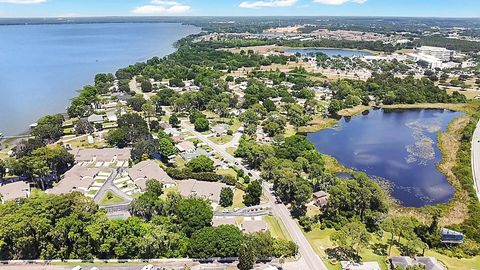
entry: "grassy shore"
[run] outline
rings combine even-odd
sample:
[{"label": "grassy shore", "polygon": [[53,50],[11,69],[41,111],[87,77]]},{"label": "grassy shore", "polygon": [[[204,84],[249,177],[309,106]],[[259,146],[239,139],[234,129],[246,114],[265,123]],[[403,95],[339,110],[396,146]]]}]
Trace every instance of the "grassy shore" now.
[{"label": "grassy shore", "polygon": [[334,119],[328,118],[324,118],[323,116],[317,115],[313,117],[313,119],[306,125],[308,126],[299,127],[298,130],[299,133],[311,133],[320,131],[324,129],[334,127],[338,121]]},{"label": "grassy shore", "polygon": [[473,109],[471,104],[469,103],[459,103],[455,104],[449,103],[418,103],[414,104],[402,104],[386,105],[382,105],[381,108],[386,109],[446,109],[454,111],[466,112],[470,112]]},{"label": "grassy shore", "polygon": [[358,115],[364,112],[364,111],[372,109],[372,107],[371,106],[359,105],[352,108],[348,108],[341,110],[337,112],[338,115],[346,117],[350,117]]}]

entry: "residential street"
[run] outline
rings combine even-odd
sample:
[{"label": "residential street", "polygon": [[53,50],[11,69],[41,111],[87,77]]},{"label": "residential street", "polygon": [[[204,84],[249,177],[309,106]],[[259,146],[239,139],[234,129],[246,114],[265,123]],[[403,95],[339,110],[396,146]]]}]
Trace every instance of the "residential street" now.
[{"label": "residential street", "polygon": [[[292,239],[299,247],[299,251],[302,258],[294,265],[297,265],[291,269],[302,269],[317,270],[327,270],[326,266],[313,249],[297,224],[291,216],[289,211],[285,205],[275,203],[275,199],[270,190],[265,183],[263,186],[264,193],[267,197],[272,207],[273,213],[282,220],[288,232]],[[251,177],[255,179],[260,179],[258,172],[249,170],[238,161],[238,166],[234,163],[238,160],[216,144],[211,141],[204,135],[196,131],[189,125],[187,121],[182,121],[182,128],[186,129],[210,147],[222,155],[229,163],[234,164],[253,176]]]},{"label": "residential street", "polygon": [[471,156],[472,163],[472,167],[473,177],[475,189],[477,193],[477,197],[480,201],[480,146],[480,122],[479,122],[476,127],[476,128],[472,137],[472,158]]}]

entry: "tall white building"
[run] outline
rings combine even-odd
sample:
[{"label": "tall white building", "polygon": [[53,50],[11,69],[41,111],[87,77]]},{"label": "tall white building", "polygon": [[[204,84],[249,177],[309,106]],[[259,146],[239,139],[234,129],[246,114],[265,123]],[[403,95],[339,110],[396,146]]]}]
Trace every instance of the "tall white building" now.
[{"label": "tall white building", "polygon": [[417,53],[432,56],[438,59],[443,62],[446,62],[451,61],[454,55],[454,51],[453,50],[449,50],[445,48],[428,46],[424,46],[417,48]]}]

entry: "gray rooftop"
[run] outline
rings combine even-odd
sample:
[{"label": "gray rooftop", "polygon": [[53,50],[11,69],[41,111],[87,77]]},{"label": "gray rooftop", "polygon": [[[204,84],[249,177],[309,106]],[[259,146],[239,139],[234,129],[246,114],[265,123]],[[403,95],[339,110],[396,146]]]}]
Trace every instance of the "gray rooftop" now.
[{"label": "gray rooftop", "polygon": [[128,173],[130,177],[141,190],[144,191],[146,190],[146,181],[150,179],[155,179],[162,183],[166,185],[175,185],[176,183],[155,161],[151,160],[147,160],[139,163],[133,166],[132,168],[128,169]]},{"label": "gray rooftop", "polygon": [[16,182],[10,183],[0,186],[0,192],[2,201],[6,201],[13,200],[20,198],[25,198],[29,196],[30,194],[30,184],[26,182],[22,181],[18,181]]},{"label": "gray rooftop", "polygon": [[242,224],[241,226],[243,231],[247,233],[253,233],[267,231],[268,229],[267,223],[262,220],[245,220]]},{"label": "gray rooftop", "polygon": [[91,186],[95,180],[94,181],[94,177],[99,173],[100,169],[96,168],[91,168],[79,165],[75,165],[73,168],[66,172],[60,181],[52,188],[46,191],[51,194],[64,194],[69,193],[73,191],[78,191],[83,192]]},{"label": "gray rooftop", "polygon": [[218,203],[220,199],[220,193],[222,188],[227,187],[224,183],[213,182],[199,181],[191,179],[189,180],[183,180],[178,182],[178,188],[181,195],[186,197],[190,196],[194,196],[208,199],[215,203]]},{"label": "gray rooftop", "polygon": [[74,155],[76,162],[103,162],[124,161],[128,161],[131,156],[131,149],[129,148],[117,149],[119,148],[104,148],[102,149],[74,149],[68,152]]}]

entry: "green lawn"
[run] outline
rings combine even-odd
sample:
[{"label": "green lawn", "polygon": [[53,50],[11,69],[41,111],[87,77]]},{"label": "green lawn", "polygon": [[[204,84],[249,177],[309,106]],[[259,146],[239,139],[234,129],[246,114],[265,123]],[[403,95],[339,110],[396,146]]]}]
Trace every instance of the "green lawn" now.
[{"label": "green lawn", "polygon": [[226,152],[233,156],[237,148],[233,147],[228,147],[226,150]]},{"label": "green lawn", "polygon": [[269,228],[271,235],[275,238],[277,238],[291,240],[290,236],[287,231],[283,224],[277,217],[273,216],[267,216],[263,217],[263,219],[267,224]]},{"label": "green lawn", "polygon": [[179,155],[178,154],[175,158],[175,166],[180,169],[184,168],[186,163],[184,159]]},{"label": "green lawn", "polygon": [[437,258],[437,260],[443,262],[448,269],[461,270],[476,270],[480,269],[480,256],[472,257],[474,258],[465,259],[461,259],[449,257],[432,250],[428,250],[425,252],[425,256],[431,256]]},{"label": "green lawn", "polygon": [[227,176],[229,175],[236,178],[237,176],[237,174],[235,170],[231,168],[226,169],[218,168],[216,171],[216,173],[220,175]]},{"label": "green lawn", "polygon": [[102,183],[102,184],[106,182],[107,181],[103,179],[99,179],[94,182],[101,183]]},{"label": "green lawn", "polygon": [[99,205],[103,206],[105,205],[116,204],[124,202],[124,200],[120,197],[113,193],[109,191],[108,191],[102,199],[100,200]]},{"label": "green lawn", "polygon": [[226,136],[214,137],[210,137],[210,140],[215,143],[218,144],[222,145],[227,143],[231,141],[233,138],[233,136],[229,135],[224,135]]},{"label": "green lawn", "polygon": [[[328,260],[325,251],[326,249],[334,247],[335,245],[330,239],[331,234],[336,231],[333,229],[329,229],[321,230],[317,227],[314,227],[311,231],[305,234],[308,240],[317,254],[320,256],[325,263],[328,269],[335,270],[341,269],[340,264],[336,262]],[[371,249],[363,248],[360,252],[360,256],[362,257],[362,261],[375,261],[379,263],[383,270],[388,270],[386,261],[387,257],[374,254]],[[392,255],[398,255],[396,250],[392,247]],[[378,243],[379,241],[375,239],[371,243]],[[379,242],[386,242],[386,238],[384,238],[384,241]]]},{"label": "green lawn", "polygon": [[245,193],[243,190],[236,188],[234,192],[233,203],[232,208],[242,208],[246,206],[243,203],[243,198],[245,194]]},{"label": "green lawn", "polygon": [[236,118],[235,118],[232,125],[231,124],[230,131],[231,129],[234,133],[244,124],[241,121]]}]

